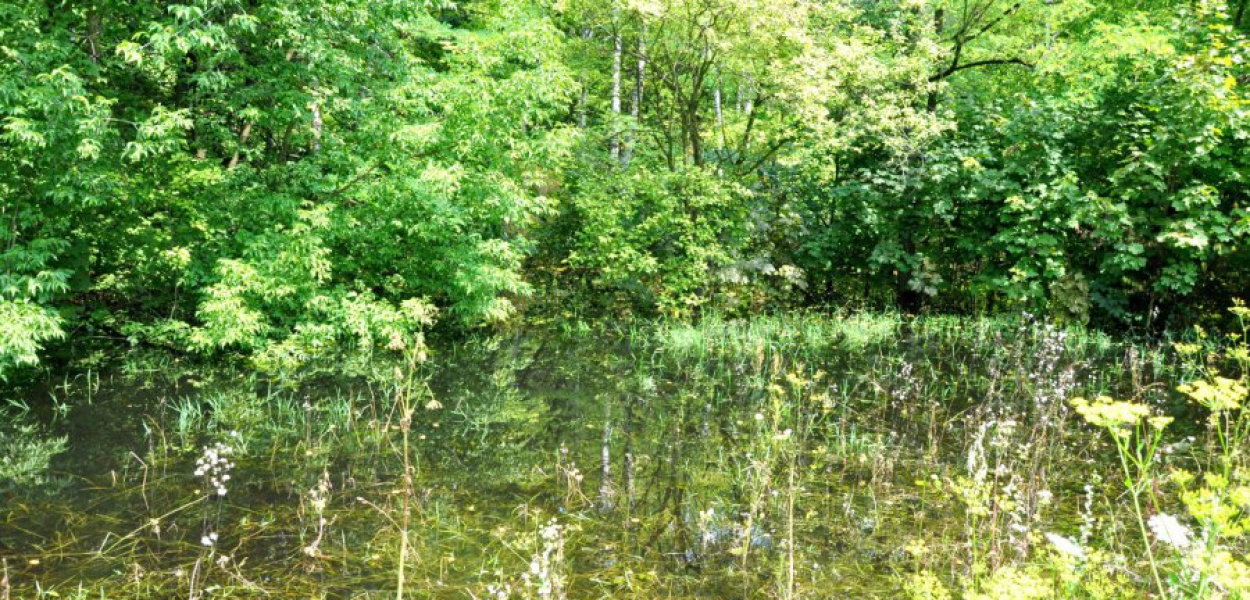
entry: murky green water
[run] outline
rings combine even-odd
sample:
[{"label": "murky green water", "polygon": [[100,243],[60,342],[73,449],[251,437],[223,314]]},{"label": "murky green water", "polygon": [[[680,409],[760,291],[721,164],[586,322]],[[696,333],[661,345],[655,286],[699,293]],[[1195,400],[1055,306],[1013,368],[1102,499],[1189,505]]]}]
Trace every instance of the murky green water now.
[{"label": "murky green water", "polygon": [[[520,334],[438,345],[420,373],[410,434],[411,487],[405,485],[401,415],[392,363],[357,361],[315,374],[267,378],[231,368],[197,372],[172,362],[67,379],[27,394],[32,405],[53,396],[72,407],[51,426],[70,438],[69,450],[55,461],[50,482],[42,488],[0,491],[0,553],[7,565],[12,597],[155,598],[394,598],[403,522],[409,531],[404,593],[411,598],[900,598],[900,577],[923,568],[957,579],[975,564],[1006,564],[1037,552],[1042,531],[1073,535],[1090,494],[1102,528],[1118,529],[1114,489],[1098,477],[1096,437],[1070,421],[1064,399],[1077,393],[1130,392],[1161,376],[1166,358],[1095,337],[1068,338],[1041,327],[936,320],[920,328],[884,318],[879,322],[732,324],[618,334]],[[978,486],[964,482],[985,469]]]}]

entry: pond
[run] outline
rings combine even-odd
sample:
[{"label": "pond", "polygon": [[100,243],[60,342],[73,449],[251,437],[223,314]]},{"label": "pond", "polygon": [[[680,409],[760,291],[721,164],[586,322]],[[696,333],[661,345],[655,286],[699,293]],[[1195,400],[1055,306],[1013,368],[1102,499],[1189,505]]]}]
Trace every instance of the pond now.
[{"label": "pond", "polygon": [[[191,366],[171,357],[137,360],[103,375],[74,374],[26,395],[29,405],[62,405],[48,426],[69,441],[42,484],[0,490],[0,551],[7,572],[3,598],[158,598],[896,598],[914,595],[922,572],[953,588],[970,577],[1056,554],[1047,534],[1082,543],[1131,532],[1105,441],[1070,412],[1069,397],[1107,393],[1167,405],[1174,360],[1167,351],[1024,320],[812,316],[634,328],[524,332],[434,343],[428,360],[414,367],[386,357],[359,357],[281,377],[240,368]],[[1134,556],[1104,571],[1135,594],[1148,586]]]}]

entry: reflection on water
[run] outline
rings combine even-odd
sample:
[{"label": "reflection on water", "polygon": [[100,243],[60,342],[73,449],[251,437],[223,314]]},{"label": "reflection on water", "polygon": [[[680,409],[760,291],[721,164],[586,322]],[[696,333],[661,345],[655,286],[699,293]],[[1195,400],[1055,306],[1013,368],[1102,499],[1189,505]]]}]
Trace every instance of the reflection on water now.
[{"label": "reflection on water", "polygon": [[[1096,337],[1073,338],[1043,327],[933,320],[923,327],[867,318],[829,323],[719,324],[610,335],[531,333],[437,345],[416,386],[397,390],[394,364],[362,360],[298,377],[265,378],[227,369],[184,373],[174,364],[58,389],[73,408],[54,425],[70,437],[69,450],[55,461],[49,485],[0,493],[0,546],[14,598],[35,598],[51,589],[61,597],[120,598],[186,597],[395,598],[397,562],[405,561],[405,595],[420,598],[795,598],[898,597],[901,576],[924,568],[956,578],[975,564],[1002,565],[1032,553],[1042,531],[1072,531],[1081,516],[1085,484],[1101,485],[1088,461],[1092,439],[1067,420],[1066,396],[1130,387],[1162,359],[1144,352],[1126,364],[1124,347]],[[410,424],[412,487],[405,484],[400,430]],[[410,497],[408,556],[400,557],[403,498]],[[397,394],[417,400],[409,422]]]}]

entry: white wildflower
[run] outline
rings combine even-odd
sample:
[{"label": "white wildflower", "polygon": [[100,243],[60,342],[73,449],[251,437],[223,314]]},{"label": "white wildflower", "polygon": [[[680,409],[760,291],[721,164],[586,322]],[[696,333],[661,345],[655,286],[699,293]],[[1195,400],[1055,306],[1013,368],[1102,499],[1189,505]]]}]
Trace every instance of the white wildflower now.
[{"label": "white wildflower", "polygon": [[202,456],[196,460],[195,477],[203,477],[207,479],[208,487],[214,491],[217,496],[224,496],[227,492],[226,483],[231,479],[230,472],[235,465],[228,457],[234,453],[233,447],[217,441],[212,447],[204,446]]},{"label": "white wildflower", "polygon": [[1077,559],[1084,559],[1086,556],[1085,550],[1081,545],[1067,537],[1048,532],[1044,534],[1047,540],[1061,553]]},{"label": "white wildflower", "polygon": [[1191,531],[1178,521],[1176,517],[1165,514],[1158,514],[1151,517],[1148,522],[1150,529],[1159,540],[1179,550],[1183,550],[1189,547],[1191,543]]}]

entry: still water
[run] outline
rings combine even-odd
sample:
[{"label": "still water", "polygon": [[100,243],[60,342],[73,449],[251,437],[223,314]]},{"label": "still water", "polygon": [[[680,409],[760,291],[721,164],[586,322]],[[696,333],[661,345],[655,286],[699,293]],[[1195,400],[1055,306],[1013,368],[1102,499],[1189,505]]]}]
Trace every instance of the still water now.
[{"label": "still water", "polygon": [[836,323],[725,324],[615,332],[533,332],[435,343],[429,360],[412,371],[383,357],[357,358],[292,374],[257,374],[243,367],[203,369],[168,358],[136,360],[102,375],[75,374],[26,393],[30,404],[65,406],[49,418],[52,430],[70,440],[42,485],[0,490],[0,549],[10,598],[397,598],[492,598],[898,598],[903,577],[923,569],[955,581],[976,564],[1002,565],[1034,554],[1041,531],[1074,531],[1091,484],[1105,488],[1090,460],[1096,437],[1069,421],[1067,396],[1130,389],[1160,367],[1133,348],[1090,335],[1077,340],[1049,327],[938,321],[918,327],[883,319]]}]

